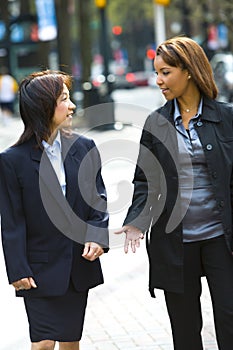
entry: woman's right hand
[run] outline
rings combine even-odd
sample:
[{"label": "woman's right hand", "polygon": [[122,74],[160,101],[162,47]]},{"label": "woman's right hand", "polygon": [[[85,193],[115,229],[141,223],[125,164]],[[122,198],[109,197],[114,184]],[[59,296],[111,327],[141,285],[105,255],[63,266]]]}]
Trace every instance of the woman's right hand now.
[{"label": "woman's right hand", "polygon": [[28,290],[32,288],[37,288],[37,286],[33,278],[31,277],[27,277],[29,278],[23,278],[19,280],[12,283],[12,284],[16,291],[23,290]]},{"label": "woman's right hand", "polygon": [[134,254],[136,252],[136,248],[139,248],[140,246],[140,239],[143,239],[144,237],[142,231],[135,227],[131,225],[124,225],[120,230],[116,231],[115,230],[115,234],[120,234],[124,232],[125,232],[126,236],[125,238],[124,251],[126,253],[128,253],[129,244],[131,247],[131,249]]}]

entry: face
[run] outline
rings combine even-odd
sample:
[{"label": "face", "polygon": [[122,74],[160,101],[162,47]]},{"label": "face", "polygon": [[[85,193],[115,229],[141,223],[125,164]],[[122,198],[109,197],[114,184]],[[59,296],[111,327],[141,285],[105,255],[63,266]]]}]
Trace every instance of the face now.
[{"label": "face", "polygon": [[169,65],[164,61],[160,55],[155,57],[154,65],[157,76],[156,82],[162,92],[164,96],[167,100],[171,100],[175,98],[179,98],[183,96],[188,93],[189,85],[190,82],[188,77],[189,75],[187,70],[183,70],[178,67],[174,67]]},{"label": "face", "polygon": [[63,89],[62,94],[58,97],[57,101],[57,105],[55,109],[54,115],[52,121],[52,132],[59,128],[67,127],[71,127],[72,123],[72,116],[75,108],[76,108],[75,104],[71,102],[68,88],[64,83],[63,85]]}]

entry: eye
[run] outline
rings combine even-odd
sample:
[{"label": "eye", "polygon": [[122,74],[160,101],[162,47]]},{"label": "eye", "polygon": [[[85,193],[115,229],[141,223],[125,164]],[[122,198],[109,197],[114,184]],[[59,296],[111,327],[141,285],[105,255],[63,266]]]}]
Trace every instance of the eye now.
[{"label": "eye", "polygon": [[167,74],[168,76],[170,72],[166,71],[163,71],[163,75],[167,76]]},{"label": "eye", "polygon": [[62,100],[62,101],[66,101],[69,100],[69,96],[66,94],[64,94]]}]

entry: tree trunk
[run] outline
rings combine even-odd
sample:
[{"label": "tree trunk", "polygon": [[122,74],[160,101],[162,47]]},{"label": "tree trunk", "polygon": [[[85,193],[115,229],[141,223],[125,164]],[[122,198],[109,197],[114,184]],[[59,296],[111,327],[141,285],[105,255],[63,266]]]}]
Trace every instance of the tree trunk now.
[{"label": "tree trunk", "polygon": [[71,52],[72,48],[71,44],[70,25],[70,16],[68,10],[68,1],[66,0],[55,0],[56,12],[57,17],[58,33],[57,41],[58,45],[58,53],[59,69],[68,73],[68,74],[72,74],[72,56]]},{"label": "tree trunk", "polygon": [[6,55],[2,57],[0,57],[0,62],[1,66],[5,66],[8,68],[9,72],[11,72],[10,61],[10,44],[9,25],[9,21],[8,4],[8,0],[1,0],[0,11],[2,15],[2,19],[5,24],[6,28],[6,34],[5,39],[3,43],[1,43],[1,47],[4,47],[6,50]]},{"label": "tree trunk", "polygon": [[[91,69],[92,55],[91,56],[92,49],[91,40],[90,21],[90,17],[91,9],[90,11],[91,0],[78,0],[78,20],[80,25],[79,30],[80,50],[80,54],[82,70],[82,83],[89,82],[91,73]],[[89,97],[91,92],[84,90],[84,95],[83,108],[88,107],[90,104]]]}]

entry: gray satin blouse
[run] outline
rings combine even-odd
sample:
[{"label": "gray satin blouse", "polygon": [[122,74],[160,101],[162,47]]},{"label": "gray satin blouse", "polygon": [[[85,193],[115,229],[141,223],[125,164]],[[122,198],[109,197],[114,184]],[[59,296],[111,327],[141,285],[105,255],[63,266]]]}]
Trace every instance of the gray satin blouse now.
[{"label": "gray satin blouse", "polygon": [[[223,229],[216,203],[212,189],[205,158],[201,143],[194,126],[198,120],[202,110],[202,101],[201,101],[198,112],[189,122],[189,130],[187,131],[183,126],[177,102],[175,100],[175,105],[174,120],[177,131],[179,154],[180,171],[179,176],[179,184],[182,207],[183,239],[184,242],[191,242],[213,238],[223,234]],[[187,151],[190,157],[187,157]]]}]

